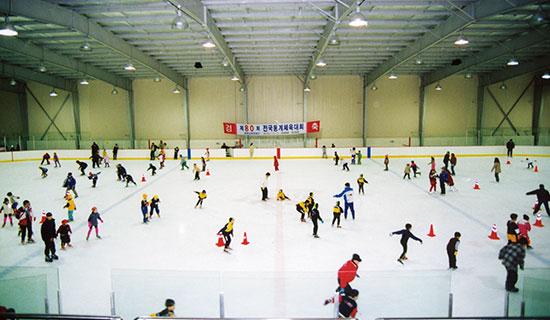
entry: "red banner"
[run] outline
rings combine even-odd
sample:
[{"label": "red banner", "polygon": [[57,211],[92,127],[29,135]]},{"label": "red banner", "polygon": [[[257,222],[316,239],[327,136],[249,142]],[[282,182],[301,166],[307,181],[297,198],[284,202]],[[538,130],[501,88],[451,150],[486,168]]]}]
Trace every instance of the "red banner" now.
[{"label": "red banner", "polygon": [[309,121],[311,122],[307,122],[306,132],[309,133],[313,133],[320,132],[320,121]]},{"label": "red banner", "polygon": [[227,134],[237,134],[237,124],[235,123],[225,123],[225,122],[223,123],[224,129],[224,133]]}]

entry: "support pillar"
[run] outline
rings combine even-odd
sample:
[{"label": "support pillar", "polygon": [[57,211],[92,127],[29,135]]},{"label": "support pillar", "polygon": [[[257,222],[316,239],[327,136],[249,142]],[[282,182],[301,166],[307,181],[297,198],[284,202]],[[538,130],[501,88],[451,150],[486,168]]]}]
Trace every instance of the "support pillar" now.
[{"label": "support pillar", "polygon": [[[191,132],[190,127],[190,122],[189,101],[189,91],[188,80],[186,76],[184,79],[184,95],[183,103],[186,121],[186,147],[189,151],[190,150],[190,139],[191,141],[190,132]],[[188,153],[188,157],[190,158],[189,152]]]},{"label": "support pillar", "polygon": [[419,119],[418,130],[419,146],[423,146],[424,144],[424,124],[425,102],[425,81],[424,77],[421,77],[421,83],[419,91]]},{"label": "support pillar", "polygon": [[131,90],[127,90],[128,98],[129,117],[130,129],[130,146],[131,150],[136,148],[135,138],[136,140],[135,131],[135,110],[134,97],[133,84],[133,80],[131,83]]},{"label": "support pillar", "polygon": [[485,86],[483,86],[481,82],[482,82],[480,78],[479,81],[477,92],[477,99],[476,122],[476,126],[477,146],[481,146],[483,143],[482,124],[483,118],[484,106]]},{"label": "support pillar", "polygon": [[[303,91],[303,122],[306,122],[307,120],[307,106],[308,96],[309,92]],[[303,134],[303,145],[305,149],[307,146],[307,132]]]},{"label": "support pillar", "polygon": [[75,145],[76,149],[80,149],[81,131],[80,109],[78,89],[76,87],[74,91],[70,93],[72,95],[73,109],[73,114],[75,126]]},{"label": "support pillar", "polygon": [[536,75],[534,81],[534,94],[533,103],[532,126],[532,132],[534,139],[534,144],[535,146],[539,145],[540,127],[540,120],[542,109],[542,97],[543,93],[544,81],[540,76],[541,75]]},{"label": "support pillar", "polygon": [[368,102],[368,87],[367,76],[364,76],[363,79],[363,122],[362,131],[363,147],[367,147],[367,136],[368,116],[368,112],[367,108]]},{"label": "support pillar", "polygon": [[[243,103],[245,115],[245,123],[248,124],[249,122],[249,115],[248,96],[248,86],[245,79],[243,79],[242,89],[243,87],[244,91],[242,92],[243,96]],[[245,145],[248,146],[250,145],[250,138],[247,134],[245,137],[245,141],[246,141]]]},{"label": "support pillar", "polygon": [[18,104],[20,112],[20,117],[22,132],[21,146],[21,150],[28,150],[29,130],[28,106],[27,103],[27,96],[24,90],[18,93]]}]

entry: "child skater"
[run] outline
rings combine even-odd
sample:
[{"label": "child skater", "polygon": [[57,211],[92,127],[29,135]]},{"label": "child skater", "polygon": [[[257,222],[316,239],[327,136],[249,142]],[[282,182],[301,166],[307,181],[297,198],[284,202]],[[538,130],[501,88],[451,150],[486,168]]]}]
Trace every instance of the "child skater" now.
[{"label": "child skater", "polygon": [[413,172],[413,176],[415,179],[417,175],[421,175],[421,173],[418,168],[417,164],[413,161],[411,161],[411,168]]},{"label": "child skater", "polygon": [[14,211],[16,210],[18,205],[18,201],[20,198],[20,197],[15,195],[11,192],[8,192],[7,195],[8,199],[9,197],[11,207]]},{"label": "child skater", "polygon": [[340,158],[337,152],[335,150],[334,155],[335,166],[339,166],[338,165]]},{"label": "child skater", "polygon": [[203,202],[207,197],[207,195],[205,190],[200,191],[202,192],[195,191],[195,192],[198,196],[198,200],[195,206],[196,209],[199,205],[201,209],[202,207]]},{"label": "child skater", "polygon": [[104,223],[96,207],[93,207],[88,219],[88,224],[89,228],[86,239],[88,242],[92,228],[95,228],[96,238],[98,239],[102,239],[99,235],[98,228],[98,220]]},{"label": "child skater", "polygon": [[407,176],[410,181],[411,178],[410,177],[411,167],[409,163],[407,163],[405,168],[404,170],[404,174],[403,178],[404,180]]},{"label": "child skater", "polygon": [[450,239],[446,247],[449,263],[449,269],[457,269],[456,262],[456,258],[458,253],[458,249],[460,242],[461,235],[460,232],[454,232],[454,237]]},{"label": "child skater", "polygon": [[343,164],[342,170],[344,171],[348,171],[348,172],[350,171],[348,163],[346,160],[342,160]]},{"label": "child skater", "polygon": [[144,224],[148,223],[148,210],[149,202],[147,199],[147,194],[143,194],[142,196],[141,205],[141,210],[143,217],[143,222]]},{"label": "child skater", "polygon": [[436,170],[436,163],[434,158],[432,155],[430,162],[429,161],[430,169],[431,170]]},{"label": "child skater", "polygon": [[527,169],[532,169],[534,168],[533,163],[534,162],[528,159],[530,158],[526,158],[527,165]]},{"label": "child skater", "polygon": [[320,215],[318,208],[318,203],[315,203],[314,207],[312,208],[310,217],[314,226],[313,229],[313,237],[315,238],[319,238],[318,233],[317,235],[318,227],[318,220],[320,220],[323,224],[324,222]]},{"label": "child skater", "polygon": [[159,217],[160,219],[160,213],[159,206],[160,200],[158,196],[159,195],[154,195],[150,203],[150,211],[149,218],[150,220],[153,216],[153,213],[156,212],[158,218]]},{"label": "child skater", "polygon": [[89,165],[84,162],[77,160],[76,161],[77,165],[78,164],[80,172],[81,172],[81,176],[85,176],[85,170],[88,166]]},{"label": "child skater", "polygon": [[384,160],[384,163],[385,167],[384,171],[388,171],[390,169],[388,168],[389,162],[389,157],[386,153]]},{"label": "child skater", "polygon": [[42,178],[46,178],[48,176],[47,171],[48,173],[48,169],[42,166],[39,167],[39,168],[41,171],[41,176]]},{"label": "child skater", "polygon": [[527,248],[532,250],[530,238],[528,233],[531,231],[531,225],[529,221],[529,216],[524,214],[523,217],[523,221],[519,223],[518,224],[519,234],[518,239],[525,238],[527,241]]},{"label": "child skater", "polygon": [[308,213],[309,209],[308,210],[309,205],[309,201],[306,200],[304,203],[304,201],[300,202],[296,205],[296,209],[301,215],[300,221],[302,222],[306,222],[305,217],[306,213]]},{"label": "child skater", "polygon": [[75,210],[76,210],[76,206],[73,198],[71,194],[68,192],[65,197],[66,203],[64,207],[62,208],[67,208],[68,212],[68,218],[70,222],[74,221],[73,215]]},{"label": "child skater", "polygon": [[194,181],[200,180],[200,174],[201,170],[200,169],[196,163],[194,163],[193,166],[194,177]]},{"label": "child skater", "polygon": [[410,230],[413,226],[409,223],[407,223],[404,229],[397,231],[391,233],[390,236],[397,235],[397,234],[401,235],[401,238],[400,243],[403,248],[403,251],[397,261],[402,264],[403,264],[403,260],[408,260],[407,255],[406,257],[407,250],[407,246],[409,238],[411,238],[415,240],[420,242],[422,245],[422,240],[413,235]]},{"label": "child skater", "polygon": [[205,155],[204,154],[205,159],[207,162],[210,161],[210,155],[209,148],[206,148]]},{"label": "child skater", "polygon": [[49,162],[50,157],[49,153],[45,153],[43,156],[42,160],[40,164],[41,165],[43,165],[45,161],[46,163],[46,165],[50,165],[50,160]]},{"label": "child skater", "polygon": [[279,162],[276,156],[272,157],[274,158],[274,169],[275,171],[279,171]]},{"label": "child skater", "polygon": [[360,176],[357,180],[358,185],[359,189],[358,193],[361,194],[361,192],[364,196],[364,184],[367,183],[368,185],[368,181],[365,179],[364,178],[363,174],[360,174]]},{"label": "child skater", "polygon": [[183,155],[179,157],[181,158],[180,162],[181,170],[184,170],[185,168],[189,169],[189,165],[188,167],[186,159]]},{"label": "child skater", "polygon": [[206,170],[206,161],[204,157],[201,157],[202,169],[201,171],[205,172]]},{"label": "child skater", "polygon": [[276,200],[278,201],[291,200],[291,199],[287,197],[285,193],[284,193],[282,189],[280,189],[277,194]]},{"label": "child skater", "polygon": [[229,253],[229,250],[233,250],[230,246],[231,240],[231,236],[233,235],[233,231],[234,219],[229,217],[229,221],[219,230],[218,234],[221,234],[224,238],[225,241],[224,252]]},{"label": "child skater", "polygon": [[456,187],[454,185],[454,180],[453,176],[449,170],[448,169],[446,170],[447,176],[447,183],[449,186],[449,191],[457,191]]},{"label": "child skater", "polygon": [[92,180],[92,188],[95,188],[98,180],[98,176],[101,172],[96,173],[92,173],[91,170],[88,175],[88,179],[91,180]]},{"label": "child skater", "polygon": [[333,208],[333,213],[332,228],[334,225],[336,221],[337,223],[337,228],[341,228],[340,223],[340,217],[343,210],[340,205],[340,201],[337,201],[335,206]]},{"label": "child skater", "polygon": [[72,231],[69,224],[67,219],[64,219],[59,227],[57,231],[57,235],[59,235],[61,240],[61,250],[65,250],[65,246],[71,247],[73,246],[69,243],[71,242],[70,235]]},{"label": "child skater", "polygon": [[350,150],[351,160],[351,164],[354,165],[356,164],[356,148],[354,147]]},{"label": "child skater", "polygon": [[156,175],[156,171],[157,169],[155,165],[151,163],[150,163],[148,168],[147,171],[151,170],[152,176],[155,176]]},{"label": "child skater", "polygon": [[159,170],[163,169],[165,165],[164,165],[166,157],[165,151],[162,149],[158,157],[158,158],[160,161],[160,166]]},{"label": "child skater", "polygon": [[104,166],[106,168],[110,167],[110,159],[108,155],[104,149],[104,152],[105,154],[103,158]]},{"label": "child skater", "polygon": [[8,219],[9,219],[10,225],[13,226],[13,222],[12,218],[13,214],[13,209],[11,208],[9,198],[5,198],[2,205],[0,209],[0,213],[3,213],[3,217],[4,216],[2,228],[4,228]]},{"label": "child skater", "polygon": [[55,168],[60,167],[61,167],[61,165],[59,159],[59,158],[56,152],[54,152],[53,156],[54,162],[54,166]]},{"label": "child skater", "polygon": [[133,186],[137,186],[137,185],[133,178],[130,174],[126,174],[124,178],[126,182],[126,186],[127,188],[129,184],[132,183],[135,185]]},{"label": "child skater", "polygon": [[429,190],[430,194],[433,190],[433,192],[437,192],[436,188],[438,175],[434,169],[431,169],[429,174],[430,188]]}]

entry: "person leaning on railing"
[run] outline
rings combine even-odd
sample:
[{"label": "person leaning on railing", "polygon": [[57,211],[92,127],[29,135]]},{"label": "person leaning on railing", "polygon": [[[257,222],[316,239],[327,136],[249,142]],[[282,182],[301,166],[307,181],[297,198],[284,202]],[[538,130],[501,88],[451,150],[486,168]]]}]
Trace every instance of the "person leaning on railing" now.
[{"label": "person leaning on railing", "polygon": [[175,317],[175,312],[174,314],[175,308],[175,301],[172,299],[166,299],[165,304],[165,309],[157,313],[153,313],[149,315],[152,317],[171,317],[171,318]]}]

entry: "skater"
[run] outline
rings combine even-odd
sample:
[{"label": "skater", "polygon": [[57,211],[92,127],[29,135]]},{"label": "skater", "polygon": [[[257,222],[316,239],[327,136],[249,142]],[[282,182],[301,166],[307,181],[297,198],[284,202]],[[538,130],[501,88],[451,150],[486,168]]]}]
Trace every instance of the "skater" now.
[{"label": "skater", "polygon": [[446,247],[449,263],[449,269],[457,269],[456,260],[457,255],[458,253],[458,249],[460,242],[461,235],[460,232],[454,232],[454,237],[450,239]]},{"label": "skater", "polygon": [[249,149],[249,155],[250,159],[252,159],[254,155],[254,151],[255,147],[253,141],[251,144],[250,142]]},{"label": "skater", "polygon": [[364,195],[364,184],[367,183],[368,185],[368,181],[365,179],[364,178],[363,174],[360,174],[360,176],[357,180],[358,186],[358,193]]},{"label": "skater", "polygon": [[185,168],[189,169],[189,165],[188,167],[186,159],[182,154],[180,157],[181,160],[180,161],[181,170],[184,170]]},{"label": "skater", "polygon": [[446,170],[448,170],[449,163],[450,161],[450,153],[448,150],[444,156],[443,161],[443,162]]},{"label": "skater", "polygon": [[270,174],[268,171],[265,175],[265,177],[262,181],[261,186],[262,197],[262,201],[266,201],[268,198],[268,180],[270,176]]},{"label": "skater", "polygon": [[102,157],[98,154],[100,153],[95,153],[91,156],[88,158],[92,160],[92,167],[95,168],[100,168],[100,163],[101,165]]},{"label": "skater", "polygon": [[46,165],[50,165],[50,157],[49,153],[45,153],[42,158],[42,160],[40,164],[41,165],[43,165],[45,161],[46,163]]},{"label": "skater", "polygon": [[175,317],[175,301],[172,299],[166,299],[165,304],[165,309],[157,313],[150,314],[151,317],[166,317],[171,318]]},{"label": "skater", "polygon": [[161,151],[158,157],[158,158],[160,161],[160,166],[159,170],[163,169],[165,167],[164,162],[165,164],[166,155],[164,149],[161,149]]},{"label": "skater", "polygon": [[174,149],[174,160],[177,160],[178,159],[179,151],[180,150],[178,146],[177,145]]},{"label": "skater", "polygon": [[411,161],[411,165],[410,166],[413,172],[413,176],[415,179],[417,175],[421,175],[421,173],[418,168],[417,164],[413,161]]},{"label": "skater", "polygon": [[69,222],[75,221],[74,220],[74,211],[76,210],[76,206],[71,194],[69,193],[67,193],[65,197],[66,203],[64,207],[62,208],[67,208],[68,212],[68,218]]},{"label": "skater", "polygon": [[210,160],[210,153],[209,148],[206,148],[206,150],[204,156],[207,162],[211,161]]},{"label": "skater", "polygon": [[342,169],[343,171],[347,171],[349,172],[350,170],[348,164],[349,163],[345,160],[342,161],[343,165]]},{"label": "skater", "polygon": [[300,202],[296,205],[296,209],[301,215],[300,221],[302,222],[306,222],[305,217],[305,216],[307,213],[309,217],[309,201],[304,201]]},{"label": "skater", "polygon": [[207,165],[204,157],[201,157],[202,168],[201,170],[202,172],[206,172]]},{"label": "skater", "polygon": [[519,240],[519,243],[509,243],[500,250],[498,258],[499,258],[506,269],[507,273],[506,279],[505,286],[506,291],[511,292],[517,292],[520,290],[514,286],[518,279],[518,265],[521,270],[524,270],[525,248],[527,244],[527,239],[523,238]]},{"label": "skater", "polygon": [[66,193],[68,193],[70,191],[74,192],[75,198],[78,198],[78,194],[76,190],[76,181],[71,172],[69,172],[64,182],[63,187],[66,188]]},{"label": "skater", "polygon": [[535,214],[539,212],[541,207],[544,205],[546,211],[549,216],[550,216],[550,207],[549,209],[550,194],[548,190],[546,190],[544,185],[540,184],[538,189],[536,189],[532,191],[526,193],[526,195],[536,195],[537,197],[537,203],[534,207],[533,210],[533,214]]},{"label": "skater", "polygon": [[91,154],[94,155],[99,155],[99,149],[100,149],[96,142],[93,142],[93,143],[91,147]]},{"label": "skater", "polygon": [[457,163],[457,159],[455,154],[453,153],[451,153],[450,161],[451,167],[451,175],[454,176],[455,176],[455,169],[454,169]]},{"label": "skater", "polygon": [[442,167],[439,176],[440,190],[442,195],[445,195],[446,193],[446,189],[445,185],[448,180],[448,178],[449,176],[445,167]]},{"label": "skater", "polygon": [[88,175],[88,179],[91,180],[92,180],[92,188],[95,188],[98,180],[98,176],[101,172],[96,173],[92,173],[91,170]]},{"label": "skater", "polygon": [[452,174],[448,171],[450,170],[446,170],[447,176],[447,183],[449,187],[449,191],[457,191],[456,186],[455,188],[454,184],[455,186],[454,181]]},{"label": "skater", "polygon": [[84,162],[77,160],[76,161],[77,165],[78,164],[80,172],[81,172],[81,176],[85,176],[85,170],[88,166],[89,165]]},{"label": "skater", "polygon": [[356,276],[358,277],[357,271],[359,266],[359,264],[362,260],[358,254],[353,254],[352,258],[343,265],[338,271],[338,287],[336,290],[341,296],[345,295],[349,295],[353,289],[349,284],[354,280]]},{"label": "skater", "polygon": [[156,170],[157,170],[156,166],[151,163],[150,163],[148,168],[147,171],[151,170],[152,176],[155,176],[156,174]]},{"label": "skater", "polygon": [[4,228],[9,218],[10,226],[13,226],[13,210],[10,205],[9,198],[5,198],[2,205],[0,209],[0,213],[3,213],[4,218],[3,221],[2,228]]},{"label": "skater", "polygon": [[411,178],[410,177],[411,167],[409,163],[407,163],[404,170],[404,174],[403,179],[408,178],[410,180]]},{"label": "skater", "polygon": [[491,170],[492,173],[494,170],[494,175],[497,183],[499,183],[500,179],[499,180],[499,175],[501,172],[501,167],[500,163],[499,158],[495,158],[494,160],[494,164]]},{"label": "skater", "polygon": [[401,238],[400,243],[403,249],[403,251],[397,261],[402,264],[403,264],[403,260],[408,260],[407,256],[406,256],[408,245],[408,241],[410,237],[414,240],[418,241],[422,244],[422,240],[413,235],[410,230],[413,226],[409,223],[407,223],[404,229],[397,231],[391,233],[390,236],[397,235],[401,235]]},{"label": "skater", "polygon": [[354,147],[350,150],[351,158],[351,165],[355,165],[356,161],[356,148]]},{"label": "skater", "polygon": [[117,181],[123,181],[124,183],[127,173],[126,169],[121,165],[123,164],[118,164],[116,165],[117,177]]},{"label": "skater", "polygon": [[119,148],[118,144],[115,144],[113,148],[113,160],[117,160],[118,152]]},{"label": "skater", "polygon": [[334,155],[335,166],[339,166],[338,165],[340,158],[337,152],[335,150]]},{"label": "skater", "polygon": [[340,205],[340,201],[337,201],[335,206],[333,208],[333,216],[332,225],[333,227],[336,221],[337,224],[337,228],[341,228],[340,223],[340,217],[343,210]]},{"label": "skater", "polygon": [[148,210],[149,202],[147,198],[148,197],[147,194],[143,194],[140,206],[141,206],[141,210],[143,217],[143,222],[144,224],[148,223],[149,219],[148,218]]},{"label": "skater", "polygon": [[436,170],[436,162],[434,157],[432,155],[430,162],[429,161],[430,169],[432,170]]},{"label": "skater", "polygon": [[511,138],[506,144],[507,152],[507,157],[512,158],[513,156],[513,149],[515,148],[515,144]]},{"label": "skater", "polygon": [[527,169],[532,169],[534,168],[533,164],[533,160],[532,162],[529,158],[526,158],[527,165]]},{"label": "skater", "polygon": [[231,237],[233,234],[233,230],[234,220],[233,218],[229,218],[228,223],[225,224],[223,228],[221,228],[217,235],[221,234],[224,238],[225,241],[224,252],[229,253],[229,250],[233,250],[230,246],[231,241]]},{"label": "skater", "polygon": [[390,169],[388,168],[389,162],[389,157],[386,153],[384,160],[384,164],[385,168],[384,171],[388,171]]},{"label": "skater", "polygon": [[59,159],[59,158],[56,152],[54,152],[53,156],[54,162],[54,166],[55,168],[60,167],[61,167],[61,165]]},{"label": "skater", "polygon": [[70,245],[71,240],[70,238],[70,234],[72,234],[72,231],[70,227],[69,222],[67,219],[63,219],[62,222],[61,226],[59,227],[57,231],[57,235],[59,235],[61,240],[61,250],[65,250],[65,246],[72,247],[71,243]]},{"label": "skater", "polygon": [[306,200],[306,204],[308,205],[308,213],[309,211],[308,217],[310,217],[311,210],[312,210],[315,204],[316,204],[313,196],[314,196],[313,192],[310,192]]},{"label": "skater", "polygon": [[325,145],[323,145],[322,148],[322,158],[324,159],[328,158],[327,154],[327,150]]},{"label": "skater", "polygon": [[196,163],[194,163],[193,166],[194,177],[194,181],[200,180],[200,174],[201,170],[200,169]]},{"label": "skater", "polygon": [[39,166],[39,168],[41,172],[41,178],[46,178],[48,176],[47,171],[48,173],[48,169],[42,166]]},{"label": "skater", "polygon": [[196,209],[199,205],[201,209],[202,208],[203,202],[207,197],[206,191],[204,190],[200,191],[202,192],[195,191],[195,192],[198,196],[198,200],[195,206]]},{"label": "skater", "polygon": [[519,227],[518,226],[517,221],[518,215],[514,213],[510,214],[510,219],[507,223],[507,234],[508,244],[518,242]]},{"label": "skater", "polygon": [[33,233],[32,226],[33,223],[36,219],[33,214],[31,205],[29,200],[24,200],[22,207],[18,209],[19,225],[21,233],[21,244],[25,244],[25,237],[27,237],[27,243],[33,243],[35,242],[32,238]]},{"label": "skater", "polygon": [[274,164],[273,162],[274,167],[274,171],[279,171],[279,162],[276,156],[274,156],[273,158],[274,160]]},{"label": "skater", "polygon": [[156,157],[155,155],[157,148],[154,142],[153,142],[150,149],[150,157],[149,157],[151,161],[154,161]]},{"label": "skater", "polygon": [[105,155],[103,157],[104,168],[106,168],[110,167],[110,159],[106,151],[104,149],[104,153]]},{"label": "skater", "polygon": [[310,217],[314,226],[313,229],[313,237],[315,238],[319,238],[318,233],[317,235],[318,229],[318,220],[320,220],[322,224],[324,222],[320,215],[318,208],[318,203],[315,203],[315,204],[310,212]]},{"label": "skater", "polygon": [[98,239],[102,239],[99,235],[98,228],[98,219],[102,223],[104,223],[96,207],[93,207],[88,219],[88,226],[89,228],[86,239],[88,242],[92,228],[95,228],[96,238]]},{"label": "skater", "polygon": [[57,236],[55,222],[51,212],[46,213],[46,220],[42,223],[41,230],[41,235],[43,242],[44,240],[45,248],[44,253],[46,262],[52,262],[59,259],[56,253],[55,243],[55,239]]},{"label": "skater", "polygon": [[524,214],[522,222],[518,224],[519,235],[518,236],[519,239],[523,238],[527,239],[527,247],[528,249],[532,249],[530,238],[528,233],[531,231],[531,225],[529,221],[529,216]]},{"label": "skater", "polygon": [[437,184],[437,180],[438,176],[435,170],[431,169],[429,175],[430,188],[429,190],[430,194],[433,190],[433,192],[437,192],[436,186]]},{"label": "skater", "polygon": [[137,185],[132,176],[128,174],[125,175],[126,187],[128,187],[130,183],[134,184],[134,186],[138,186]]},{"label": "skater", "polygon": [[343,196],[344,200],[345,207],[344,214],[344,218],[347,219],[348,208],[349,209],[351,210],[352,217],[354,221],[355,219],[355,215],[353,199],[353,189],[351,188],[349,183],[345,183],[345,187],[344,189],[340,194],[334,195],[334,197],[339,198]]},{"label": "skater", "polygon": [[281,188],[277,194],[276,200],[278,201],[291,200],[291,199],[287,197],[285,193],[284,193],[282,189]]},{"label": "skater", "polygon": [[351,289],[349,293],[343,296],[339,304],[339,318],[350,319],[355,319],[357,314],[358,309],[357,308],[357,304],[356,300],[358,299],[359,291],[355,289]]},{"label": "skater", "polygon": [[14,212],[17,210],[18,202],[18,201],[20,198],[20,197],[15,195],[11,192],[8,192],[7,195],[8,199],[9,197],[11,207]]},{"label": "skater", "polygon": [[160,211],[159,206],[160,200],[158,196],[159,195],[154,195],[150,202],[150,208],[149,219],[150,221],[153,216],[154,212],[156,212],[158,218],[160,218]]},{"label": "skater", "polygon": [[357,165],[362,165],[362,160],[363,154],[362,156],[361,150],[358,150],[357,155]]}]

